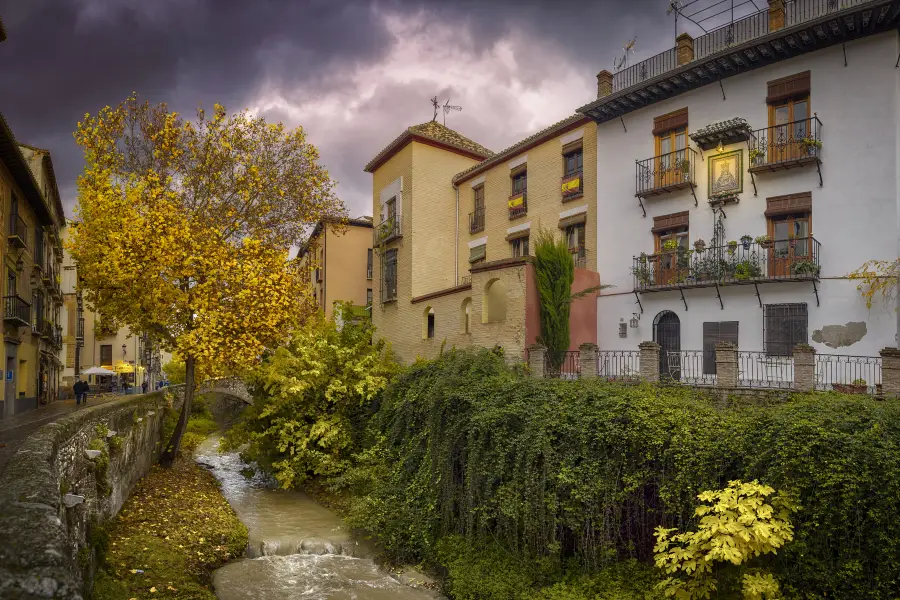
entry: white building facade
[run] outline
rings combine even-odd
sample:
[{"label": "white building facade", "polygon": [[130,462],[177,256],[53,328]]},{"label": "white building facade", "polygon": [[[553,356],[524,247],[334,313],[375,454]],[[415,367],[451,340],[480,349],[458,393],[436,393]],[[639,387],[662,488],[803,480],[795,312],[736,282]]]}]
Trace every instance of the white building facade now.
[{"label": "white building facade", "polygon": [[807,343],[821,353],[874,356],[884,347],[897,347],[897,311],[877,301],[870,310],[848,274],[870,259],[894,260],[898,255],[898,201],[900,197],[900,69],[895,67],[900,53],[897,30],[900,2],[884,0],[833,3],[799,0],[792,3],[770,2],[769,10],[734,26],[737,42],[717,49],[681,35],[665,67],[652,58],[615,75],[600,73],[597,100],[578,110],[598,121],[598,268],[602,283],[614,285],[598,297],[598,344],[601,350],[636,350],[641,341],[657,341],[665,351],[712,351],[717,341],[733,341],[740,349],[774,356],[788,355],[796,344]]}]

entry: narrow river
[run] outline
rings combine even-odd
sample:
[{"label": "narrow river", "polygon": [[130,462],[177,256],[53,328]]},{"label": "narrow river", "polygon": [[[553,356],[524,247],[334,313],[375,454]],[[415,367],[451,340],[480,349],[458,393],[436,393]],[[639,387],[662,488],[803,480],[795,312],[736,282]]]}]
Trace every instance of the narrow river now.
[{"label": "narrow river", "polygon": [[195,452],[196,461],[209,467],[222,486],[222,492],[249,531],[249,543],[246,556],[215,571],[213,577],[215,592],[220,600],[276,600],[299,599],[332,600],[418,600],[439,598],[435,592],[408,587],[378,568],[372,559],[372,550],[363,543],[352,539],[344,529],[341,519],[303,493],[277,489],[259,473],[248,479],[241,472],[249,467],[241,461],[237,453],[217,454],[219,437],[211,436]]}]

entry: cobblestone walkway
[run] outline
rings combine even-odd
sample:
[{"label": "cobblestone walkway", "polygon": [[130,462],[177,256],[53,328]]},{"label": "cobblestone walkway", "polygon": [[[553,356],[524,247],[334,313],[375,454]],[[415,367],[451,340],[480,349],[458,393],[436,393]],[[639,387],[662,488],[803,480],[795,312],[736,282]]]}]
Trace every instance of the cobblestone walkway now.
[{"label": "cobblestone walkway", "polygon": [[[44,425],[53,422],[70,413],[84,407],[76,405],[74,399],[58,401],[45,406],[0,420],[0,473],[4,469],[6,464],[19,447],[31,434]],[[89,398],[87,407],[110,402],[123,396],[109,395],[103,397]]]}]

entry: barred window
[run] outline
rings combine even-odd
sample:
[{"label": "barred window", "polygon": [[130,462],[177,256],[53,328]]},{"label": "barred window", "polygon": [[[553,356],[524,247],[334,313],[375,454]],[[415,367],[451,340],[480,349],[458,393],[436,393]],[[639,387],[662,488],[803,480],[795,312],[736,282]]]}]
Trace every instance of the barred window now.
[{"label": "barred window", "polygon": [[382,272],[382,285],[381,294],[382,302],[394,301],[397,297],[397,249],[390,249],[384,253],[384,262]]},{"label": "barred window", "polygon": [[101,365],[112,365],[113,361],[112,356],[112,345],[100,345],[100,361]]},{"label": "barred window", "polygon": [[770,304],[764,305],[764,341],[765,351],[768,356],[791,356],[794,348],[797,344],[806,344],[808,340],[808,319],[807,304],[803,303],[795,304]]}]

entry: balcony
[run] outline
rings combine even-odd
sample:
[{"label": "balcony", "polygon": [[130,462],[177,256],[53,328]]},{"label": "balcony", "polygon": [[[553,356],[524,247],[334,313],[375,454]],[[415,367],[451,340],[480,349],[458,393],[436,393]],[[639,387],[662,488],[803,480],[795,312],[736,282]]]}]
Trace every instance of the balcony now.
[{"label": "balcony", "polygon": [[[784,170],[811,164],[819,165],[822,146],[822,123],[815,114],[814,117],[752,131],[749,142],[750,174],[755,175],[763,172]],[[821,171],[819,169],[820,185],[822,184]]]},{"label": "balcony", "polygon": [[565,202],[579,198],[583,196],[583,173],[580,171],[561,178],[561,187],[562,201]]},{"label": "balcony", "polygon": [[789,281],[818,281],[821,268],[820,260],[821,244],[812,237],[794,238],[771,241],[762,236],[755,241],[747,239],[721,246],[690,250],[686,248],[668,250],[652,255],[643,255],[633,258],[634,291],[639,292],[662,291],[697,287]]},{"label": "balcony", "polygon": [[472,234],[483,231],[485,227],[485,208],[479,208],[469,214],[469,228],[470,234]]},{"label": "balcony", "polygon": [[38,317],[36,321],[36,330],[42,338],[48,341],[52,341],[53,335],[53,327],[51,323],[47,320],[42,317]]},{"label": "balcony", "polygon": [[75,337],[76,341],[83,342],[84,338],[84,318],[77,318],[76,326],[76,330]]},{"label": "balcony", "polygon": [[641,199],[664,194],[687,188],[693,189],[696,183],[695,172],[695,165],[697,158],[697,152],[691,148],[687,148],[636,162],[636,192],[635,196]]},{"label": "balcony", "polygon": [[45,270],[45,246],[43,232],[38,230],[35,236],[35,246],[33,260],[34,269]]},{"label": "balcony", "polygon": [[51,344],[57,349],[62,349],[62,328],[58,325],[54,325],[51,332],[52,335],[51,340]]},{"label": "balcony", "polygon": [[384,244],[401,237],[401,226],[400,219],[393,215],[385,220],[375,228],[375,244],[378,245]]},{"label": "balcony", "polygon": [[27,244],[27,227],[23,219],[16,214],[10,214],[8,240],[10,244],[18,248],[25,248]]},{"label": "balcony", "polygon": [[583,246],[578,246],[580,247],[570,249],[576,268],[587,268],[586,252],[586,248]]},{"label": "balcony", "polygon": [[4,321],[17,324],[17,325],[26,326],[30,325],[31,305],[19,296],[14,295],[4,297],[5,302]]},{"label": "balcony", "polygon": [[510,196],[508,202],[509,219],[512,220],[527,215],[527,192],[524,191]]},{"label": "balcony", "polygon": [[373,278],[373,267],[371,266],[367,266],[366,276],[367,280],[372,280]]}]

